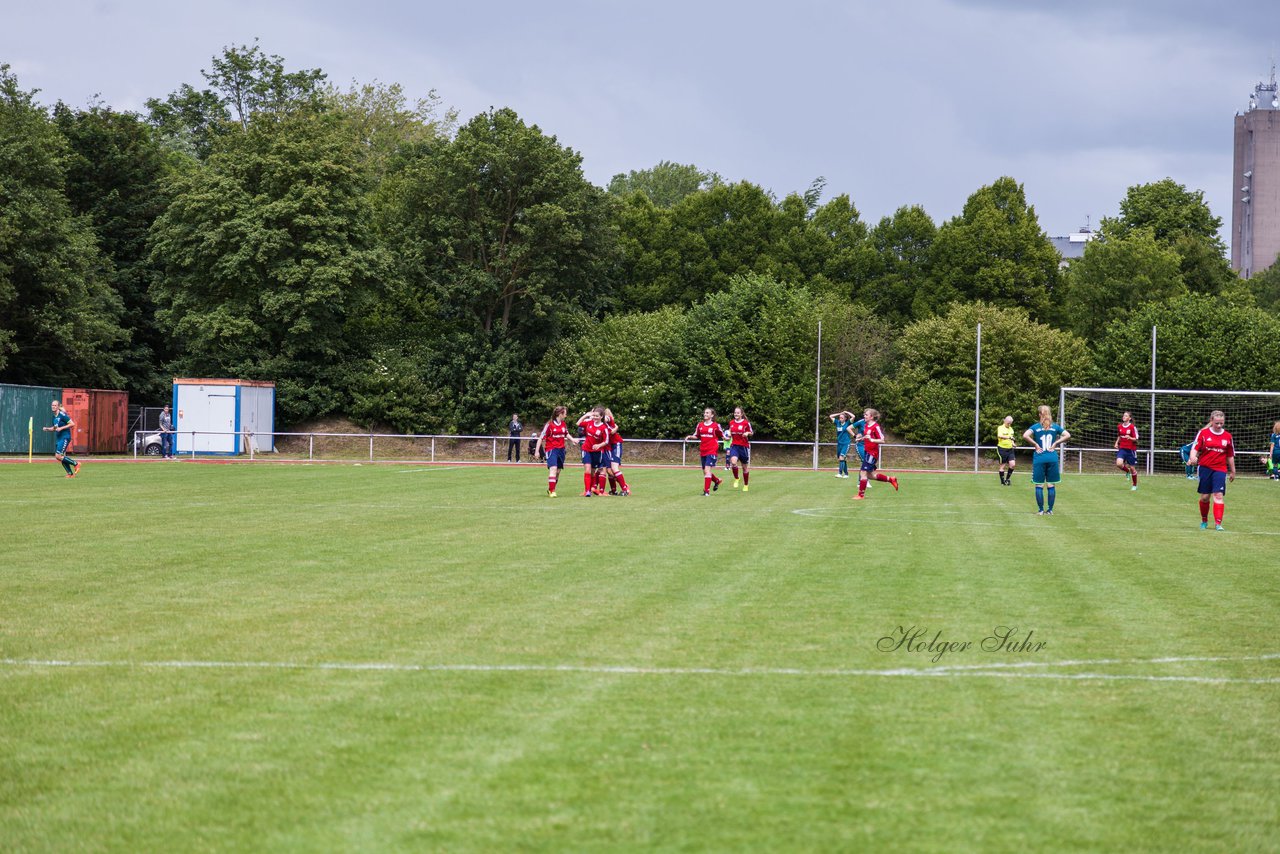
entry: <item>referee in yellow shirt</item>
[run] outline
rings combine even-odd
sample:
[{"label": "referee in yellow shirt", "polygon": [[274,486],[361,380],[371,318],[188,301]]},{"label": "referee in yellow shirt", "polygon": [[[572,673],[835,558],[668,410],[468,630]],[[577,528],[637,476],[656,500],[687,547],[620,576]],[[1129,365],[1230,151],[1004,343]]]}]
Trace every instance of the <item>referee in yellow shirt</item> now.
[{"label": "referee in yellow shirt", "polygon": [[997,450],[1000,461],[1000,467],[999,471],[1001,485],[1011,485],[1011,479],[1016,465],[1015,452],[1015,433],[1012,425],[1013,421],[1013,416],[1006,416],[1002,424],[997,427]]}]

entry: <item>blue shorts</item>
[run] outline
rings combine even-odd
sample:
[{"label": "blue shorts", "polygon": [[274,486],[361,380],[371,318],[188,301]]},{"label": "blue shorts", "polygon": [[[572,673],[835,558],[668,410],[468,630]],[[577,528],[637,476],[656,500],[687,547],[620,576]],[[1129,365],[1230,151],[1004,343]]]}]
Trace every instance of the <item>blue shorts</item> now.
[{"label": "blue shorts", "polygon": [[860,459],[866,462],[867,456],[865,450],[865,446],[863,443],[859,443],[855,446]]},{"label": "blue shorts", "polygon": [[1198,494],[1205,495],[1220,493],[1225,493],[1227,482],[1227,472],[1210,469],[1204,466],[1199,466],[1199,481]]},{"label": "blue shorts", "polygon": [[609,464],[616,464],[620,466],[622,464],[623,448],[622,444],[616,444],[611,446]]},{"label": "blue shorts", "polygon": [[701,455],[701,467],[705,468],[708,467],[715,468],[717,464],[717,454],[712,454],[710,455]]},{"label": "blue shorts", "polygon": [[1132,467],[1137,467],[1137,454],[1135,450],[1127,449],[1117,449],[1117,459],[1122,461]]},{"label": "blue shorts", "polygon": [[592,466],[593,468],[598,469],[607,466],[611,458],[610,451],[583,452],[583,464]]},{"label": "blue shorts", "polygon": [[729,452],[729,456],[730,460],[736,459],[742,464],[749,464],[750,460],[750,450],[748,446],[731,445]]},{"label": "blue shorts", "polygon": [[546,464],[548,468],[552,468],[563,469],[565,461],[565,448],[558,448],[554,449],[545,449]]},{"label": "blue shorts", "polygon": [[838,458],[844,458],[848,455],[852,445],[837,445],[837,454]]},{"label": "blue shorts", "polygon": [[57,439],[56,444],[56,454],[65,454],[70,442],[70,435],[65,436]]},{"label": "blue shorts", "polygon": [[861,465],[861,471],[869,473],[875,472],[878,466],[878,458],[873,456],[870,457],[863,455]]},{"label": "blue shorts", "polygon": [[1046,484],[1053,485],[1058,484],[1061,480],[1060,462],[1057,453],[1043,456],[1038,453],[1033,460],[1032,473],[1032,485],[1042,485]]}]

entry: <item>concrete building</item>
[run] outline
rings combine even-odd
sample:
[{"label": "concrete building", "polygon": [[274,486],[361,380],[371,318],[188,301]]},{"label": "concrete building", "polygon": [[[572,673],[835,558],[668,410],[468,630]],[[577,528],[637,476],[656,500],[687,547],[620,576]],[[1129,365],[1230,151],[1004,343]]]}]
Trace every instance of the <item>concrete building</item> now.
[{"label": "concrete building", "polygon": [[1250,97],[1248,110],[1235,116],[1231,255],[1231,265],[1245,279],[1273,264],[1280,253],[1280,93],[1273,64],[1269,83],[1259,83]]},{"label": "concrete building", "polygon": [[1058,252],[1061,258],[1059,265],[1060,269],[1067,267],[1071,261],[1081,258],[1084,254],[1085,246],[1098,235],[1087,225],[1077,232],[1068,236],[1050,237],[1050,241]]}]

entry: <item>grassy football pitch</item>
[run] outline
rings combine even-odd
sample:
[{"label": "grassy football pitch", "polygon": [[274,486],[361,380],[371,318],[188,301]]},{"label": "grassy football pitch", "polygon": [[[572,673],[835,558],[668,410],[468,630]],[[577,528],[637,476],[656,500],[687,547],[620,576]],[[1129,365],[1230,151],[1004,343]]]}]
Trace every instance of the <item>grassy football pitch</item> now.
[{"label": "grassy football pitch", "polygon": [[863,503],[832,472],[754,471],[749,495],[725,486],[703,499],[699,470],[630,469],[633,497],[580,499],[581,474],[570,470],[552,501],[542,468],[88,462],[74,481],[49,461],[0,467],[0,849],[15,851],[309,850],[1212,851],[1280,849],[1280,483],[1242,479],[1227,491],[1226,532],[1200,531],[1193,483],[1178,477],[1146,478],[1135,493],[1121,476],[1067,476],[1053,517],[1038,517],[1026,471],[1004,489],[993,475],[903,474],[901,492],[876,483]]}]

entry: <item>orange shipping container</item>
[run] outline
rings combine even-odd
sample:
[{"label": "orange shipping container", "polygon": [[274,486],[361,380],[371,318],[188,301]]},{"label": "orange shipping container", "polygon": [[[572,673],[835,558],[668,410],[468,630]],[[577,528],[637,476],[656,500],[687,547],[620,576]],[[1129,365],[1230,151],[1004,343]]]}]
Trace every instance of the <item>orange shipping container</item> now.
[{"label": "orange shipping container", "polygon": [[63,403],[75,423],[71,445],[72,453],[124,453],[127,447],[128,411],[128,393],[124,391],[89,389],[63,389]]}]

